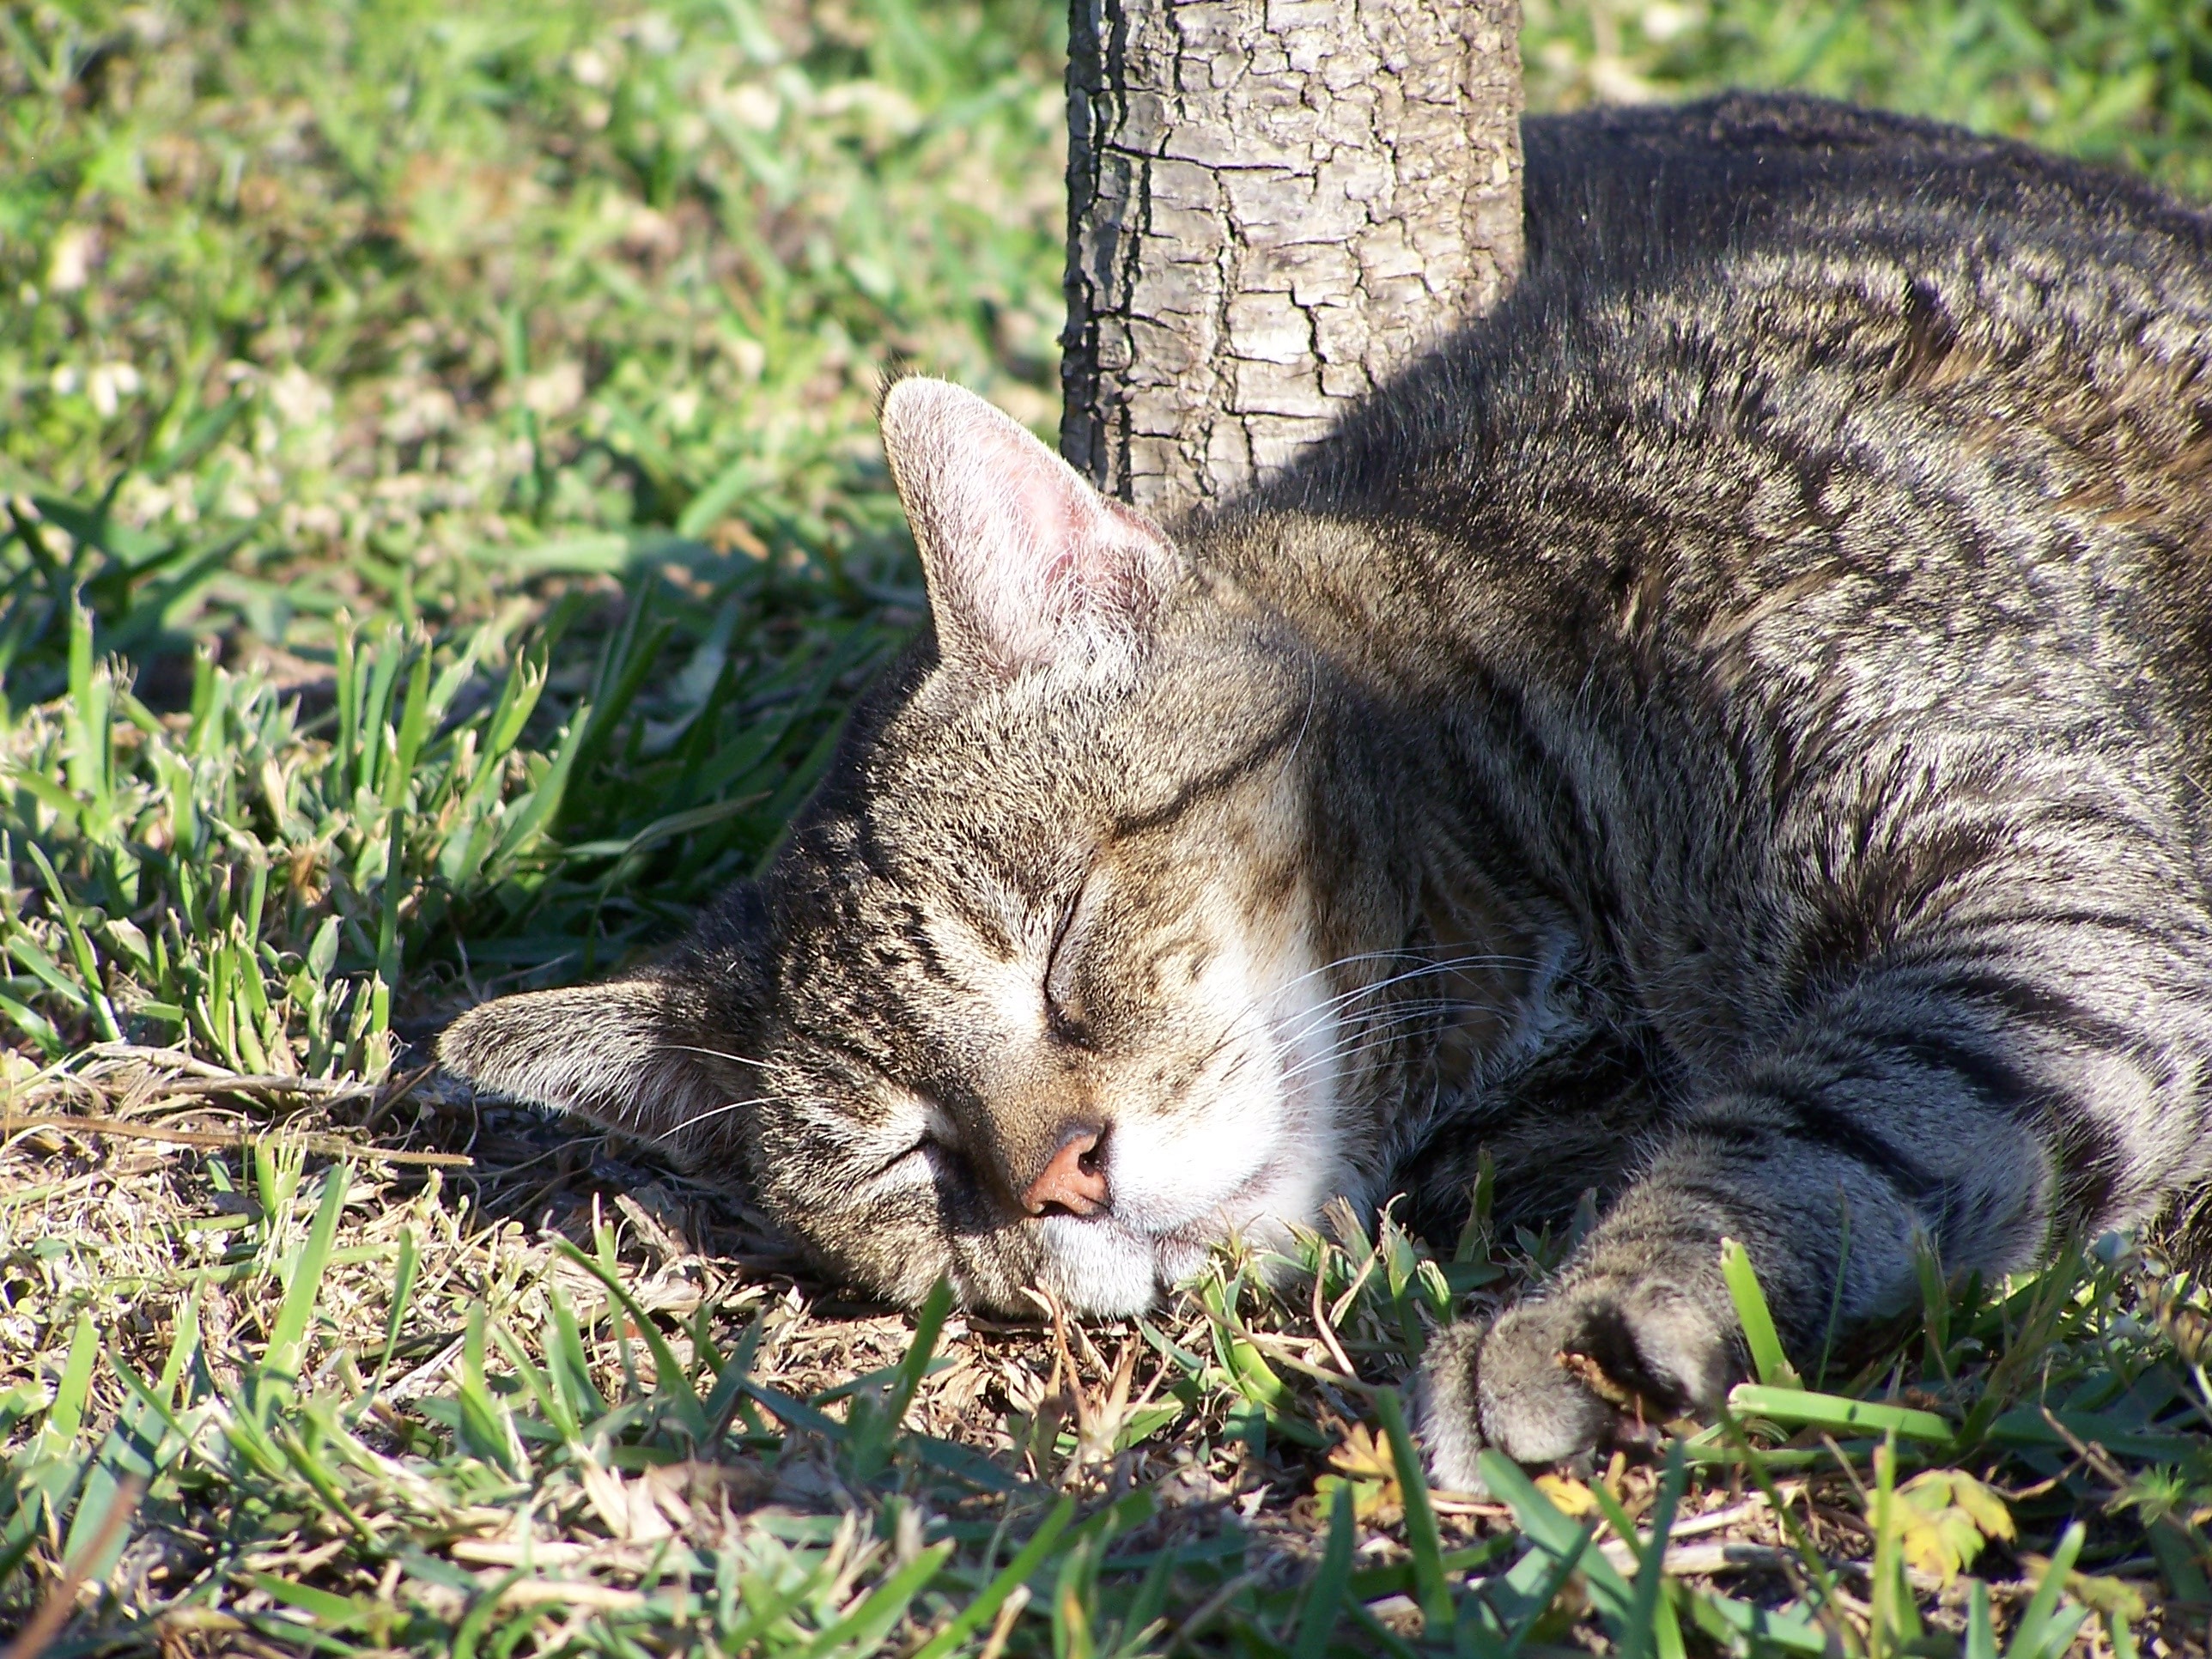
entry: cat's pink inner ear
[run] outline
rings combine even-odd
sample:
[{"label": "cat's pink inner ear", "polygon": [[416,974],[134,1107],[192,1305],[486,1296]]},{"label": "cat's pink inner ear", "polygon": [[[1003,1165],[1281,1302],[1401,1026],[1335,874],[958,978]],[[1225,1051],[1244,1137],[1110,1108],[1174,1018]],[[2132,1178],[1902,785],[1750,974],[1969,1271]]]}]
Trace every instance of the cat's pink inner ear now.
[{"label": "cat's pink inner ear", "polygon": [[881,419],[886,453],[922,557],[942,650],[951,658],[1012,672],[1055,661],[1096,657],[1103,648],[1137,637],[1175,578],[1177,557],[1164,535],[1134,512],[1109,501],[1018,423],[971,392],[944,382],[916,378],[898,381],[886,398]]}]

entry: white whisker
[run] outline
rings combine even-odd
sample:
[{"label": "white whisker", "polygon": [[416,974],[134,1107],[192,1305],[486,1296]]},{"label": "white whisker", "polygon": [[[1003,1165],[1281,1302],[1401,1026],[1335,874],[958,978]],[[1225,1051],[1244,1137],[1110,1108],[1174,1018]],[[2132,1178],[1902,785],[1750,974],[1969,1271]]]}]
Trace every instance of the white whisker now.
[{"label": "white whisker", "polygon": [[678,1043],[660,1043],[654,1046],[661,1052],[686,1052],[766,1069],[770,1063],[734,1053],[693,1045]]}]

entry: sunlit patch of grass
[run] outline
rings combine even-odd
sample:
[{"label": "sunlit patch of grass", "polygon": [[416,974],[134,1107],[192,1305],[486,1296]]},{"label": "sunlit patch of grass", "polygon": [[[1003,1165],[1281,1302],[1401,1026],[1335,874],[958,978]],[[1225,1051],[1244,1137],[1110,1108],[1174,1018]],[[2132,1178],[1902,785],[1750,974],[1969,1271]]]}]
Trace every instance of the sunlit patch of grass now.
[{"label": "sunlit patch of grass", "polygon": [[1487,1494],[1430,1493],[1406,1430],[1404,1370],[1464,1279],[1491,1303],[1516,1293],[1532,1259],[1479,1238],[1449,1263],[1340,1215],[1291,1263],[1230,1258],[1162,1316],[1106,1327],[1002,1329],[953,1316],[940,1297],[913,1318],[849,1322],[769,1277],[732,1273],[660,1222],[587,1225],[578,1240],[483,1221],[436,1176],[303,1158],[280,1133],[233,1155],[88,1158],[83,1131],[50,1140],[40,1182],[10,1182],[8,1330],[33,1356],[0,1403],[12,1440],[0,1546],[19,1616],[72,1567],[103,1589],[76,1626],[94,1645],[258,1639],[324,1650],[692,1651],[974,1651],[1161,1652],[1173,1641],[1248,1654],[1518,1652],[1566,1643],[1656,1652],[2058,1654],[2094,1631],[2118,1653],[2179,1640],[2203,1589],[2207,1379],[2166,1334],[2203,1316],[2201,1297],[2146,1257],[2108,1247],[2001,1287],[1960,1286],[1820,1385],[1745,1383],[1715,1422],[1653,1425],[1650,1449],[1537,1478],[1491,1457]]},{"label": "sunlit patch of grass", "polygon": [[1062,133],[1050,9],[1004,3],[930,10],[884,0],[846,13],[738,3],[461,9],[366,0],[356,4],[21,9],[0,66],[0,661],[14,708],[60,690],[60,622],[74,587],[93,605],[101,646],[158,661],[210,636],[307,677],[328,664],[337,614],[455,628],[546,584],[702,556],[816,565],[850,595],[896,581],[902,538],[886,505],[868,415],[886,366],[907,359],[975,384],[1039,423],[1054,414]]},{"label": "sunlit patch of grass", "polygon": [[2087,5],[2068,0],[1876,0],[1857,4],[1809,4],[1802,0],[1528,0],[1522,39],[1530,106],[1540,108],[1690,95],[1732,86],[1789,88],[1860,101],[2010,137],[2098,162],[2139,169],[2195,198],[2212,197],[2212,14],[2184,0]]}]

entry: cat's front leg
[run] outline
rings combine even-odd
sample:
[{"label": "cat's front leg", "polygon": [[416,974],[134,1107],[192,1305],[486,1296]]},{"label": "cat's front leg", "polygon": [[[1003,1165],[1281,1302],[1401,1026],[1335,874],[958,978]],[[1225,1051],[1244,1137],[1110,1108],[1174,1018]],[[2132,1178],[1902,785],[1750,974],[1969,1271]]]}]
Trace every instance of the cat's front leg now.
[{"label": "cat's front leg", "polygon": [[1952,1273],[2000,1273],[2031,1265],[2057,1226],[2093,1233],[2140,1219],[2166,1194],[2203,1179],[2212,1161],[2212,928],[2197,888],[2162,862],[2159,846],[2083,836],[2070,799],[2063,823],[2024,827],[2017,814],[1986,839],[2007,855],[1985,866],[1957,862],[1958,835],[1927,858],[1949,881],[1879,886],[1912,897],[1911,913],[1816,935],[1881,944],[1873,960],[1802,974],[1798,1003],[1722,1086],[1680,1112],[1665,1141],[1549,1287],[1483,1333],[1461,1328],[1437,1341],[1426,1370],[1425,1423],[1437,1476],[1468,1483],[1482,1444],[1537,1462],[1595,1447],[1628,1412],[1711,1406],[1737,1371],[1741,1333],[1720,1270],[1721,1240],[1733,1237],[1747,1249],[1785,1347],[1806,1364],[1831,1340],[1911,1301],[1923,1246]]},{"label": "cat's front leg", "polygon": [[1429,1350],[1421,1382],[1421,1430],[1437,1480],[1449,1490],[1480,1491],[1475,1456],[1486,1445],[1528,1464],[1554,1462],[1596,1448],[1638,1419],[1657,1422],[1713,1406],[1739,1370],[1740,1331],[1719,1267],[1720,1221],[1684,1192],[1654,1188],[1648,1182],[1630,1191],[1553,1286],[1491,1322],[1463,1320],[1439,1334]]},{"label": "cat's front leg", "polygon": [[[1451,1489],[1478,1490],[1474,1455],[1487,1444],[1524,1463],[1549,1462],[1594,1449],[1634,1425],[1711,1411],[1743,1370],[1741,1331],[1720,1266],[1722,1239],[1731,1237],[1747,1246],[1785,1343],[1801,1355],[1817,1354],[1829,1324],[1852,1325],[1911,1294],[1921,1238],[1943,1243],[1941,1212],[1923,1211],[1917,1181],[1903,1183],[1880,1162],[1809,1139],[1760,1102],[1724,1102],[1681,1130],[1622,1196],[1552,1284],[1486,1328],[1472,1321],[1451,1327],[1432,1345],[1423,1375],[1423,1429],[1436,1478]],[[2033,1210],[2041,1171],[2032,1139],[2006,1125],[1986,1148],[1985,1169],[2021,1172],[2014,1204]]]},{"label": "cat's front leg", "polygon": [[1535,1464],[1560,1461],[1600,1446],[1639,1419],[1656,1423],[1713,1406],[1737,1370],[1735,1334],[1729,1310],[1714,1304],[1709,1286],[1661,1278],[1612,1286],[1580,1285],[1511,1310],[1494,1324],[1462,1321],[1438,1335],[1425,1370],[1423,1422],[1432,1470],[1448,1490],[1480,1491],[1474,1455],[1493,1444],[1519,1462]]},{"label": "cat's front leg", "polygon": [[1741,1371],[1741,1332],[1719,1264],[1723,1237],[1747,1247],[1786,1346],[1809,1361],[1832,1331],[1845,1330],[1910,1299],[1923,1239],[1953,1267],[1994,1270],[2024,1264],[2042,1240],[2053,1192],[2051,1163],[2032,1125],[1960,1097],[1970,1086],[1923,1051],[1893,1055],[1893,1065],[1822,1077],[1801,1051],[1771,1069],[1772,1086],[1711,1103],[1680,1127],[1548,1286],[1485,1328],[1469,1322],[1450,1328],[1433,1344],[1423,1374],[1423,1428],[1436,1477],[1449,1487],[1474,1489],[1475,1454],[1489,1444],[1522,1462],[1544,1463],[1596,1448],[1628,1424],[1710,1410]]}]

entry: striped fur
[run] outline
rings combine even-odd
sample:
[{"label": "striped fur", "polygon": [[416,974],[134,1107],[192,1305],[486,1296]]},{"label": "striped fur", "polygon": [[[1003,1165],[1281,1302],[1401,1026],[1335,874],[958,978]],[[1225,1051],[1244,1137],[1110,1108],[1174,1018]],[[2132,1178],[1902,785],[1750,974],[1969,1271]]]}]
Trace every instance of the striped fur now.
[{"label": "striped fur", "polygon": [[2211,1172],[2212,930],[2203,792],[2212,694],[2212,228],[2142,185],[1951,131],[1802,100],[1741,98],[1528,123],[1528,271],[1508,305],[1374,399],[1317,458],[1256,498],[1165,535],[1097,499],[1003,418],[951,388],[905,381],[886,403],[886,441],[929,572],[937,629],[866,701],[787,848],[669,960],[621,986],[503,1000],[459,1021],[441,1052],[458,1073],[654,1137],[737,1174],[838,1273],[901,1300],[948,1271],[973,1304],[1019,1308],[1031,1283],[1099,1312],[1141,1307],[1227,1230],[1273,1239],[1339,1191],[1455,1231],[1485,1150],[1507,1212],[1556,1220],[1595,1189],[1604,1217],[1542,1296],[1431,1350],[1424,1423],[1438,1478],[1468,1486],[1480,1445],[1548,1460],[1600,1442],[1613,1413],[1559,1356],[1577,1352],[1662,1406],[1710,1402],[1739,1363],[1717,1242],[1743,1240],[1797,1350],[1908,1300],[1923,1244],[1954,1272],[2026,1266],[2059,1233],[2131,1224]]}]

